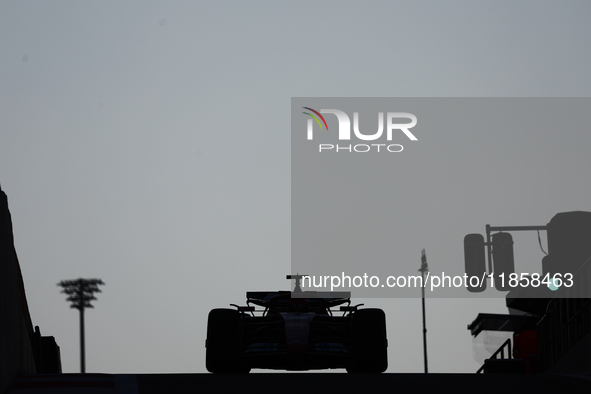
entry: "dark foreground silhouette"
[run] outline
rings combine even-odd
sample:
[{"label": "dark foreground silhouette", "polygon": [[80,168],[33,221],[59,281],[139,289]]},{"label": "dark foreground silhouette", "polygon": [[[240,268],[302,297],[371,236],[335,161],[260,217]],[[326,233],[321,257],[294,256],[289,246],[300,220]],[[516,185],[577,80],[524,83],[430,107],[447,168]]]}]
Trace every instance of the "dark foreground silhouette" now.
[{"label": "dark foreground silhouette", "polygon": [[317,369],[345,368],[349,373],[380,373],[385,371],[388,365],[387,354],[386,317],[381,309],[370,308],[360,309],[360,305],[352,306],[348,292],[302,292],[300,286],[301,275],[288,275],[287,279],[296,279],[295,291],[269,291],[247,292],[247,306],[234,305],[235,309],[214,309],[209,313],[206,346],[206,366],[208,371],[215,373],[247,373],[253,368],[303,371]]},{"label": "dark foreground silhouette", "polygon": [[590,377],[585,375],[472,374],[354,374],[332,373],[252,373],[250,374],[154,374],[122,375],[92,374],[34,375],[19,378],[9,394],[26,393],[30,394],[43,393],[135,393],[139,394],[186,393],[292,394],[313,393],[424,393],[450,392],[456,394],[493,393],[497,394],[526,393],[551,394],[562,393],[582,393],[588,391],[591,386]]}]

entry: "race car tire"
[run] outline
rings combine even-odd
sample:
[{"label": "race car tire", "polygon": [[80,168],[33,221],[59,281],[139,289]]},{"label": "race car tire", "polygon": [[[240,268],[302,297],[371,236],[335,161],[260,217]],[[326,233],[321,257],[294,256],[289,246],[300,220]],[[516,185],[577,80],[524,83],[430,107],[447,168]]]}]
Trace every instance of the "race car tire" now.
[{"label": "race car tire", "polygon": [[239,351],[241,331],[241,317],[239,311],[230,309],[214,309],[209,312],[208,319],[206,349],[206,367],[209,372],[216,373],[249,373],[251,368],[246,365],[241,364],[237,357]]},{"label": "race car tire", "polygon": [[352,329],[354,353],[355,355],[352,361],[346,368],[347,372],[352,373],[380,373],[385,371],[388,365],[387,356],[387,346],[386,323],[385,313],[380,309],[369,308],[358,310],[352,315]]}]

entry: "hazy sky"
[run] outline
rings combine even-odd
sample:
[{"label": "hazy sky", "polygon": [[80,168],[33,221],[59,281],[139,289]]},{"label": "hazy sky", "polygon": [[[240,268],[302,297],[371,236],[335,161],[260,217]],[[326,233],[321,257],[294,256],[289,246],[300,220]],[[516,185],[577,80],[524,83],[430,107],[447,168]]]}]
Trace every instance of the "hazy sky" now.
[{"label": "hazy sky", "polygon": [[[205,372],[205,331],[208,310],[244,301],[246,291],[288,289],[285,275],[290,269],[290,97],[447,97],[587,97],[591,94],[589,1],[445,1],[302,1],[297,2],[132,1],[0,1],[0,184],[9,197],[17,248],[33,322],[60,344],[64,372],[78,372],[78,313],[70,309],[55,283],[63,279],[99,277],[107,284],[87,315],[87,371],[112,373]],[[463,259],[462,240],[466,233],[484,231],[484,225],[545,225],[557,211],[591,210],[591,188],[586,181],[590,162],[591,133],[587,130],[567,130],[532,141],[497,141],[488,148],[492,136],[475,135],[468,146],[451,145],[429,160],[443,178],[431,178],[413,192],[424,197],[430,208],[418,223],[400,223],[416,233],[425,228],[424,239],[409,239],[398,255],[419,269],[421,248],[426,248],[432,272],[437,271],[437,260]],[[480,300],[427,300],[430,372],[473,372],[479,367],[472,357],[472,341],[466,326],[481,312],[506,312],[503,299]],[[374,299],[361,302],[384,308],[388,316],[390,372],[422,372],[420,299]],[[454,160],[472,149],[488,153],[479,165],[510,172],[472,178],[459,189]],[[525,260],[538,263],[542,256],[535,234],[515,236],[516,265]],[[490,190],[485,199],[470,201],[471,217],[465,217],[465,200],[459,192]]]}]

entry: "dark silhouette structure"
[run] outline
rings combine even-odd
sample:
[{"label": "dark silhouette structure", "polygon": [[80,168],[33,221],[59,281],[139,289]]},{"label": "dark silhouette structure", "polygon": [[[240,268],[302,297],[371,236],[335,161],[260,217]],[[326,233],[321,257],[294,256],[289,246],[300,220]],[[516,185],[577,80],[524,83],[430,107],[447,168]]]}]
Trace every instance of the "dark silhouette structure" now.
[{"label": "dark silhouette structure", "polygon": [[72,303],[71,308],[79,309],[80,315],[80,357],[81,373],[86,373],[85,362],[85,340],[84,317],[84,312],[85,308],[93,308],[91,301],[96,299],[94,293],[102,291],[97,287],[105,283],[100,279],[84,279],[80,278],[75,280],[65,280],[58,283],[57,285],[63,288],[62,292],[68,295],[67,301]]},{"label": "dark silhouette structure", "polygon": [[61,372],[61,367],[59,349],[53,337],[42,337],[38,326],[34,329],[29,312],[23,280],[15,248],[11,217],[8,206],[8,199],[5,193],[0,189],[0,392],[5,392],[17,375],[46,372],[57,373]]},{"label": "dark silhouette structure", "polygon": [[[506,304],[510,314],[481,314],[467,327],[475,337],[484,331],[504,331],[514,334],[485,363],[481,369],[485,372],[560,373],[591,373],[591,251],[591,212],[574,211],[556,214],[546,226],[504,226],[500,227],[486,226],[486,242],[481,234],[468,234],[464,240],[466,274],[479,276],[494,274],[494,287],[500,291],[507,291]],[[539,273],[516,275],[511,231],[537,231],[540,248],[544,251],[538,231],[547,231],[548,252],[542,260]],[[472,286],[467,289],[472,292],[483,292],[486,286]],[[488,255],[489,269],[486,273],[486,255]]]}]

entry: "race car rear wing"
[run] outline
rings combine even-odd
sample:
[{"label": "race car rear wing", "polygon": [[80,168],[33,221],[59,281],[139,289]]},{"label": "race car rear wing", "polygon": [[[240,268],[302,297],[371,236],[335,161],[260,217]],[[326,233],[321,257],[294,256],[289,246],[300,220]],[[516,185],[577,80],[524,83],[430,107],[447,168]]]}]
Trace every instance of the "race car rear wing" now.
[{"label": "race car rear wing", "polygon": [[248,305],[250,303],[264,307],[268,307],[273,299],[279,296],[286,295],[284,296],[291,295],[291,298],[316,300],[323,299],[327,307],[335,307],[346,303],[350,305],[350,292],[322,292],[308,291],[302,292],[278,291],[256,291],[254,292],[247,292],[246,296]]}]

